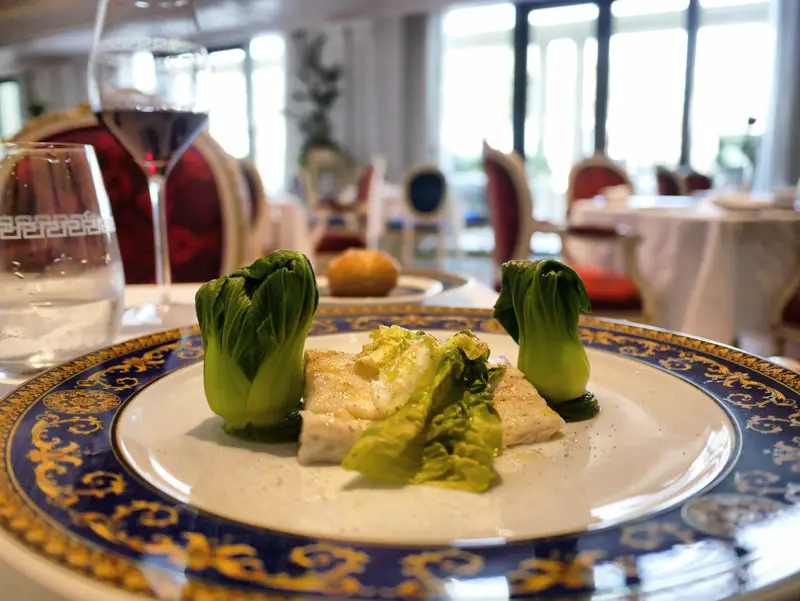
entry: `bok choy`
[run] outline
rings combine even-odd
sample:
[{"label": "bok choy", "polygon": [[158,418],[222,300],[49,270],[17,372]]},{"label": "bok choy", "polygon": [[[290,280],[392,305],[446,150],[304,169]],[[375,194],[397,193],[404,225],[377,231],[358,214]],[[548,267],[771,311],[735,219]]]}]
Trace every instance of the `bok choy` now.
[{"label": "bok choy", "polygon": [[553,409],[568,421],[587,419],[597,414],[600,409],[593,394],[585,390],[590,374],[589,361],[578,333],[579,314],[590,310],[589,299],[580,276],[571,268],[556,260],[549,259],[540,261],[509,261],[502,266],[502,286],[500,296],[494,308],[495,318],[519,345],[518,367]]},{"label": "bok choy", "polygon": [[211,410],[225,420],[227,431],[252,437],[257,431],[280,429],[297,409],[303,395],[304,383],[304,346],[318,303],[318,289],[313,269],[306,255],[290,250],[278,250],[226,276],[206,283],[196,292],[195,303],[205,353],[204,370],[204,390]]}]

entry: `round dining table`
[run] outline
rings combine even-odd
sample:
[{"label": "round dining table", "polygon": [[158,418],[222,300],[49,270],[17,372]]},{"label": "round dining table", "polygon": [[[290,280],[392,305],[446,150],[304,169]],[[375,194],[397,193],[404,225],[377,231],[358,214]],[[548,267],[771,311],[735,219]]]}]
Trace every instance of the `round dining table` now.
[{"label": "round dining table", "polygon": [[[570,224],[584,226],[629,226],[640,238],[637,257],[640,271],[657,302],[657,313],[654,325],[729,344],[748,338],[757,347],[748,349],[761,354],[769,354],[771,319],[779,294],[784,290],[799,266],[800,212],[774,208],[767,204],[733,210],[721,208],[706,198],[682,197],[632,196],[618,202],[608,202],[600,198],[577,201],[570,211]],[[568,249],[571,259],[578,264],[588,264],[624,273],[621,249],[596,241],[569,240]]]},{"label": "round dining table", "polygon": [[[0,581],[2,588],[0,599],[19,601],[67,601],[65,598],[26,576],[6,563],[0,552]],[[425,305],[467,308],[491,308],[498,296],[494,290],[471,279],[467,284],[426,300]],[[170,327],[188,325],[194,322],[191,307],[198,284],[183,284],[173,286],[172,295],[174,300],[183,307],[176,312],[185,322],[177,323],[169,323]],[[156,297],[154,286],[144,285],[126,286],[125,293],[125,307],[134,307],[154,301]],[[122,326],[116,341],[122,341],[137,335],[143,335],[154,330],[138,326]],[[0,398],[24,380],[0,379]],[[3,545],[12,545],[20,549],[20,545],[0,532]],[[30,568],[43,560],[31,554]]]}]

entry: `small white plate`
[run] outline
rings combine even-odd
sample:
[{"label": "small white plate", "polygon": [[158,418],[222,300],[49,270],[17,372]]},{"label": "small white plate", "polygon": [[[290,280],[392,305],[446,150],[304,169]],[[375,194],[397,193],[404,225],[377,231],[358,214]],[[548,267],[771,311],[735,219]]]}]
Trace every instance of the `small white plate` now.
[{"label": "small white plate", "polygon": [[320,306],[362,306],[396,304],[416,304],[441,293],[444,289],[442,282],[428,277],[405,275],[400,275],[396,286],[387,296],[379,297],[338,297],[331,294],[327,276],[317,276],[320,296],[319,301]]}]

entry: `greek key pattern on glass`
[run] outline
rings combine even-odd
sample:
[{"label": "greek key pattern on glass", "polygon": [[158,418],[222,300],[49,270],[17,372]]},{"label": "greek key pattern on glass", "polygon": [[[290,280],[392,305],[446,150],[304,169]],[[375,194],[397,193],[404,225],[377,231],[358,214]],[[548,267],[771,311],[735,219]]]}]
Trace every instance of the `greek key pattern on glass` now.
[{"label": "greek key pattern on glass", "polygon": [[28,215],[0,215],[0,240],[13,240],[55,238],[82,237],[110,233],[116,230],[112,219],[107,220],[95,213],[85,212],[81,214]]}]

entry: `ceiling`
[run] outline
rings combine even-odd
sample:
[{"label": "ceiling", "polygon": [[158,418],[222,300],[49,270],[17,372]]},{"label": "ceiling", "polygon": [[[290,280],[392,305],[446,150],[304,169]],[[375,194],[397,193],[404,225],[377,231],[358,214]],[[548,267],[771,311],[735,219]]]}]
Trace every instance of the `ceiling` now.
[{"label": "ceiling", "polygon": [[[208,45],[221,45],[240,42],[252,33],[364,18],[377,18],[437,10],[459,0],[195,0],[204,34],[204,42]],[[0,46],[12,46],[17,54],[28,56],[60,56],[88,52],[97,0],[0,0]],[[130,3],[134,0],[110,0]]]}]

